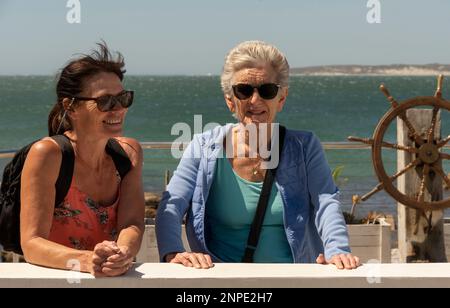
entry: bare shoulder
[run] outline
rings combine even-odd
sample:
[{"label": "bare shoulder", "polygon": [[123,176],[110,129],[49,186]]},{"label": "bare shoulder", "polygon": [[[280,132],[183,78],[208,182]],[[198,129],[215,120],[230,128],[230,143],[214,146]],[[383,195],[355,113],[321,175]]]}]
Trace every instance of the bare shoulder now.
[{"label": "bare shoulder", "polygon": [[115,138],[120,144],[124,150],[127,154],[131,161],[134,166],[138,165],[139,162],[142,162],[143,158],[143,152],[142,148],[140,144],[136,139],[127,137],[115,137]]},{"label": "bare shoulder", "polygon": [[45,138],[42,140],[38,141],[32,145],[29,151],[26,159],[25,168],[33,172],[38,172],[43,176],[52,177],[56,176],[59,172],[60,165],[62,160],[62,154],[60,149],[57,143],[49,138]]},{"label": "bare shoulder", "polygon": [[45,138],[33,144],[27,156],[27,160],[29,157],[34,158],[43,159],[55,162],[60,161],[62,157],[61,151],[57,143],[50,138]]}]

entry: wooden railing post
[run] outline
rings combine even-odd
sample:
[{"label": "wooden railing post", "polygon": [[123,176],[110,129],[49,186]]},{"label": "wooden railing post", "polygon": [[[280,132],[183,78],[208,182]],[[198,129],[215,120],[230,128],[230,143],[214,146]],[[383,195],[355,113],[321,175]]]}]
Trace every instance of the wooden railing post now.
[{"label": "wooden railing post", "polygon": [[165,170],[165,176],[164,185],[164,189],[167,190],[167,187],[170,181],[171,175],[170,176],[170,172],[169,170]]},{"label": "wooden railing post", "polygon": [[[430,211],[423,211],[405,207],[402,203],[398,203],[398,240],[400,259],[401,262],[446,262],[445,248],[443,226],[444,210]],[[421,181],[420,176],[422,173],[422,166],[419,165],[413,170],[399,177],[397,184],[398,190],[406,195],[417,198]],[[432,114],[432,110],[416,109],[410,109],[405,112],[407,117],[421,137],[425,140],[431,124]],[[427,181],[425,192],[425,201],[436,200],[442,200],[442,182],[441,178],[430,173],[429,181]],[[408,135],[408,129],[402,120],[398,119],[397,124],[397,132],[398,144],[411,146],[413,144]],[[397,151],[397,169],[401,170],[414,159],[414,154],[403,151]],[[434,140],[440,138],[441,123],[440,116],[438,112],[435,131]]]}]

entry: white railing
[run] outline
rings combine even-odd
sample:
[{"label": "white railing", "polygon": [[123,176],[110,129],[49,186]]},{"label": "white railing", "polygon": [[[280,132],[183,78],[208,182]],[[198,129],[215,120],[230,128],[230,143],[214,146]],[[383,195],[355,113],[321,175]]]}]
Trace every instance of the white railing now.
[{"label": "white railing", "polygon": [[123,288],[129,287],[172,288],[261,288],[340,287],[364,287],[368,288],[389,287],[400,287],[404,288],[419,287],[450,287],[450,265],[441,263],[403,264],[365,264],[354,270],[338,270],[332,265],[302,264],[246,264],[240,263],[216,264],[213,268],[206,270],[187,268],[177,264],[155,263],[136,264],[128,273],[120,277],[95,279],[90,274],[44,268],[24,263],[1,263],[0,268],[0,288],[37,287],[62,287],[71,288],[88,287],[92,288],[103,287]]}]

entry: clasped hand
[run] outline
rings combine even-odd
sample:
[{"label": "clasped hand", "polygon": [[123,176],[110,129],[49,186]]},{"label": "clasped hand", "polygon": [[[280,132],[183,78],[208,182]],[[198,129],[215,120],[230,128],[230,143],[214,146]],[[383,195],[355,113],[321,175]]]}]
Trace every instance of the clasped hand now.
[{"label": "clasped hand", "polygon": [[96,245],[93,251],[91,260],[92,264],[90,273],[96,277],[115,276],[119,276],[127,272],[131,268],[133,260],[134,259],[129,250],[128,246],[118,246],[116,242],[112,241],[104,241]]}]

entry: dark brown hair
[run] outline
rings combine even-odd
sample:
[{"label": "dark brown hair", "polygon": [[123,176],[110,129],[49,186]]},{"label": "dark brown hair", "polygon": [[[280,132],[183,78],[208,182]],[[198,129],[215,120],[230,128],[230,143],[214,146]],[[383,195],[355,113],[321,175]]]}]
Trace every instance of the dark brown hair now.
[{"label": "dark brown hair", "polygon": [[58,79],[56,89],[57,101],[50,112],[48,119],[48,129],[49,137],[73,129],[69,117],[64,116],[65,110],[63,103],[64,98],[72,99],[83,91],[84,82],[87,78],[102,72],[113,73],[122,81],[125,70],[123,69],[125,65],[123,56],[118,52],[115,59],[111,54],[106,43],[103,41],[97,44],[100,49],[92,51],[90,55],[83,55],[79,58],[71,61],[62,69],[57,78]]}]

